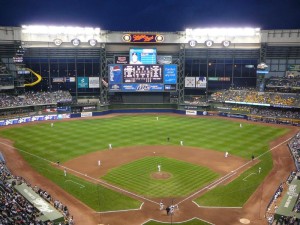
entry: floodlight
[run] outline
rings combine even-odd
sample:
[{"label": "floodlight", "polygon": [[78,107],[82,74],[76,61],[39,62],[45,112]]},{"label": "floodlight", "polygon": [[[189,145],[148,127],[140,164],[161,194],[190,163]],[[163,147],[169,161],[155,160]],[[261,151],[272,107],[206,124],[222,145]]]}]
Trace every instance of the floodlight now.
[{"label": "floodlight", "polygon": [[213,45],[213,41],[212,40],[209,40],[205,41],[205,44],[207,47],[211,47]]},{"label": "floodlight", "polygon": [[97,40],[93,39],[90,39],[88,42],[90,46],[95,46],[97,44]]},{"label": "floodlight", "polygon": [[197,43],[197,41],[195,40],[191,40],[188,42],[191,47],[195,47]]},{"label": "floodlight", "polygon": [[71,43],[75,46],[79,46],[80,44],[80,40],[76,38],[72,40]]}]

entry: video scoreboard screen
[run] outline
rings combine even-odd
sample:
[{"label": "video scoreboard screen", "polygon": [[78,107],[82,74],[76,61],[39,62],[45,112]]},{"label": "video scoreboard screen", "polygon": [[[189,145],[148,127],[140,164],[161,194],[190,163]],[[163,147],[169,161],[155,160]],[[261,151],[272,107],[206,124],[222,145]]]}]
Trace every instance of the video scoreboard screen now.
[{"label": "video scoreboard screen", "polygon": [[130,63],[128,64],[157,64],[157,52],[156,48],[144,49],[146,48],[131,48],[129,54],[130,59]]},{"label": "video scoreboard screen", "polygon": [[123,83],[163,83],[163,76],[162,65],[127,65],[123,67]]},{"label": "video scoreboard screen", "polygon": [[125,92],[148,91],[155,91],[159,92],[172,91],[176,91],[177,87],[177,65],[172,64],[164,65],[129,65],[111,64],[108,65],[109,77],[109,91],[114,92]]}]

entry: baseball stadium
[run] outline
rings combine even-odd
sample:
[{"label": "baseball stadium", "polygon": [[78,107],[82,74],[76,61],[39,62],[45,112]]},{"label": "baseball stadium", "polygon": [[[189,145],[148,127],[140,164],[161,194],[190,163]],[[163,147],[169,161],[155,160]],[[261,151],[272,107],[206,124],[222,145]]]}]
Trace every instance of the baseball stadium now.
[{"label": "baseball stadium", "polygon": [[173,32],[108,31],[95,27],[82,27],[35,25],[24,25],[20,27],[0,27],[0,208],[0,224],[61,225],[153,225],[176,224],[181,225],[300,224],[300,159],[300,30],[265,30],[250,27],[196,28]]}]

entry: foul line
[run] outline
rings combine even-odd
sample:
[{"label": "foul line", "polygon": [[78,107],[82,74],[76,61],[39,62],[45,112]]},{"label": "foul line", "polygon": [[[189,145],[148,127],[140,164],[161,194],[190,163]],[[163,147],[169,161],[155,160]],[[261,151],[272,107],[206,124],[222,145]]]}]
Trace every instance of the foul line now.
[{"label": "foul line", "polygon": [[252,175],[257,173],[250,173],[249,175],[244,178],[243,177],[243,181],[247,181],[246,178],[250,177]]},{"label": "foul line", "polygon": [[[203,188],[189,196],[177,203],[178,205],[186,201],[194,196],[198,194],[206,189],[208,189],[216,183],[220,181],[220,180],[224,181],[229,178],[230,178],[231,173],[237,172],[237,171],[251,163],[253,162],[251,161],[249,161],[247,162],[236,169],[230,172],[224,176],[215,181]],[[273,147],[267,151],[256,157],[256,159],[262,158],[261,157],[277,148],[283,144],[287,142],[293,138],[294,138],[294,136],[289,138],[284,141]]]},{"label": "foul line", "polygon": [[71,180],[67,180],[64,182],[72,182],[82,187],[79,188],[84,188],[85,186],[81,184]]},{"label": "foul line", "polygon": [[193,201],[192,202],[200,208],[211,208],[226,209],[240,209],[243,207],[227,207],[213,206],[203,206],[198,204],[197,202]]},{"label": "foul line", "polygon": [[136,211],[141,210],[142,207],[144,203],[144,201],[138,209],[134,209],[122,210],[106,211],[100,212],[94,212],[98,214],[112,213],[125,212],[132,211]]}]

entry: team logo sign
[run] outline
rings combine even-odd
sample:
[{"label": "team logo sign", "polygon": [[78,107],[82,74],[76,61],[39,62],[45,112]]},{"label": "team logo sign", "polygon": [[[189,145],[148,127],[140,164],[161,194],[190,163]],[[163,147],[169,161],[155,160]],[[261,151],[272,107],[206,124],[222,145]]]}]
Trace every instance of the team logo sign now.
[{"label": "team logo sign", "polygon": [[122,36],[122,40],[125,42],[138,43],[156,43],[163,42],[164,40],[164,36],[159,34],[125,34]]}]

